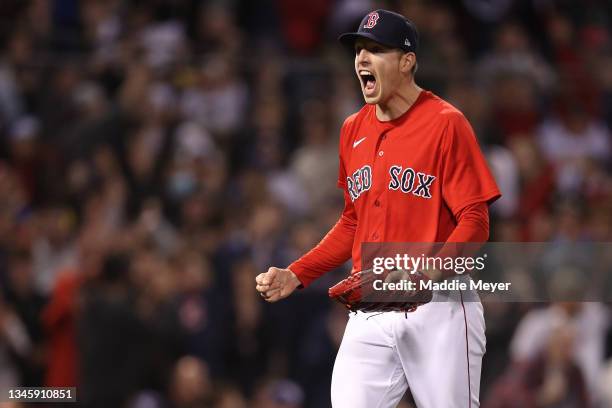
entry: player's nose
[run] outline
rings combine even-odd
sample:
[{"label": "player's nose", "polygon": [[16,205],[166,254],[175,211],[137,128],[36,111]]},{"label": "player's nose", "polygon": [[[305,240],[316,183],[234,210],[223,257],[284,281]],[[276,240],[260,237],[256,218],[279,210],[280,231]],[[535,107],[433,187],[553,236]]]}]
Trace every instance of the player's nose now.
[{"label": "player's nose", "polygon": [[358,70],[359,69],[364,68],[364,69],[368,67],[370,62],[368,50],[360,50],[360,51],[356,53],[355,60],[355,64]]},{"label": "player's nose", "polygon": [[368,57],[369,59],[369,54],[367,50],[365,48],[359,49],[361,50],[356,51],[356,59],[358,62],[362,62],[367,61]]}]

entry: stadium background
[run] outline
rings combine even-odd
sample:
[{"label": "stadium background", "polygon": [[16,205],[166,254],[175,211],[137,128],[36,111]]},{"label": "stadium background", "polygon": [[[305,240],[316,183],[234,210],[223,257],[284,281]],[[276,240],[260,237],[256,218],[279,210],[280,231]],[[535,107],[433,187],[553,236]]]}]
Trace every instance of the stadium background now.
[{"label": "stadium background", "polygon": [[[612,114],[612,44],[609,1],[501,0],[424,1],[316,0],[203,1],[189,0],[2,0],[0,10],[0,387],[77,385],[80,405],[91,407],[329,407],[329,378],[347,313],[326,299],[326,289],[347,271],[332,271],[313,287],[272,306],[262,301],[254,290],[254,276],[271,265],[284,266],[318,241],[340,214],[342,194],[336,189],[338,132],[343,119],[363,104],[349,54],[334,41],[339,32],[353,30],[365,12],[383,5],[413,18],[422,33],[417,83],[452,102],[464,112],[472,124],[505,196],[492,207],[492,241],[611,241],[612,218],[611,136]],[[612,406],[609,317],[607,304],[486,304],[487,338],[481,393],[484,407],[557,407]]]}]

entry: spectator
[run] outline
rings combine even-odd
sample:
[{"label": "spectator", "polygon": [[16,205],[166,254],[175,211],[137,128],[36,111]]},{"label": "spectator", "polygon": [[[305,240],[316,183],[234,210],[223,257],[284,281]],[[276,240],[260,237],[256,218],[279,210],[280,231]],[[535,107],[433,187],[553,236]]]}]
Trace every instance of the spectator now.
[{"label": "spectator", "polygon": [[304,395],[302,390],[298,385],[291,381],[286,379],[280,379],[276,380],[271,380],[263,384],[259,389],[256,395],[254,407],[259,408],[299,408],[303,406]]},{"label": "spectator", "polygon": [[31,254],[24,251],[10,253],[8,269],[8,282],[6,293],[6,303],[12,305],[12,311],[15,315],[15,319],[21,322],[25,330],[25,334],[31,344],[28,352],[22,355],[18,353],[19,358],[17,359],[22,375],[21,381],[24,383],[41,385],[43,381],[42,377],[44,361],[44,339],[43,330],[39,318],[46,299],[36,291],[33,278]]},{"label": "spectator", "polygon": [[[519,363],[532,362],[540,353],[545,353],[548,347],[551,359],[564,356],[565,362],[569,359],[575,364],[581,375],[588,395],[597,396],[597,385],[602,372],[604,357],[604,337],[608,322],[607,312],[600,303],[581,303],[566,301],[560,301],[540,310],[535,310],[527,314],[520,323],[512,341],[511,350],[512,361]],[[555,334],[562,330],[566,339],[555,339]],[[565,347],[563,341],[570,341]],[[554,347],[546,345],[554,343]]]},{"label": "spectator", "polygon": [[171,407],[176,408],[212,407],[213,394],[207,367],[204,362],[191,356],[187,356],[180,359],[176,364],[173,371],[170,393]]},{"label": "spectator", "polygon": [[591,116],[584,109],[576,95],[563,96],[558,102],[557,114],[544,122],[538,131],[538,140],[544,157],[555,166],[557,175],[556,183],[561,192],[578,192],[582,189],[587,171],[586,167],[589,162],[606,163],[610,158],[611,151],[609,130],[602,122]]}]

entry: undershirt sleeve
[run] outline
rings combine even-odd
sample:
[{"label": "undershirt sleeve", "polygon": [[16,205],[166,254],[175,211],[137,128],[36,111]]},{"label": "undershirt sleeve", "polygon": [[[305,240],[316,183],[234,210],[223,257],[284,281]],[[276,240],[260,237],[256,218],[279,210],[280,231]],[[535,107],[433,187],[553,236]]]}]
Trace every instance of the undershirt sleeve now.
[{"label": "undershirt sleeve", "polygon": [[488,204],[485,202],[477,202],[464,207],[456,216],[458,221],[457,225],[446,241],[452,243],[463,242],[486,242],[489,237],[489,219]]},{"label": "undershirt sleeve", "polygon": [[[451,258],[463,256],[473,256],[489,238],[489,219],[488,204],[485,202],[477,202],[466,206],[456,215],[457,219],[457,225],[447,240],[445,244],[435,256],[439,258]],[[451,269],[439,271],[442,273],[441,278],[446,278],[455,275],[455,271]]]}]

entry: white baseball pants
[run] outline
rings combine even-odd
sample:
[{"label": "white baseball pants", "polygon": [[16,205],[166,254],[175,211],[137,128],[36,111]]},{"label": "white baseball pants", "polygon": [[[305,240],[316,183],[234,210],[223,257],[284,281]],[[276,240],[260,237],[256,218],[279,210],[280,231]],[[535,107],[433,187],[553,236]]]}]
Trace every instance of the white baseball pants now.
[{"label": "white baseball pants", "polygon": [[479,406],[479,393],[482,358],[485,352],[485,327],[482,304],[472,296],[469,302],[465,293],[456,292],[447,299],[443,299],[436,293],[433,301],[408,314],[394,312],[378,313],[351,313],[335,363],[332,376],[331,397],[333,408],[395,408],[406,391],[410,388],[418,408],[475,408]]}]

